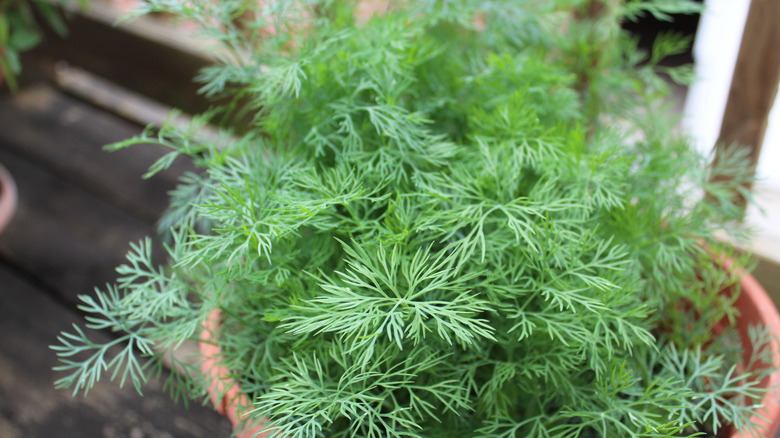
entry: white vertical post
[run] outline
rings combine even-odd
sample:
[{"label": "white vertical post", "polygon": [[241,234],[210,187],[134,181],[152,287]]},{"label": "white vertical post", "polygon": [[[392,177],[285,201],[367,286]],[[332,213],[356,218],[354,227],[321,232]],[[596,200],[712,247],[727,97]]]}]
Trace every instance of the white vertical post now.
[{"label": "white vertical post", "polygon": [[692,137],[697,148],[706,153],[711,151],[717,140],[731,84],[733,73],[751,0],[705,0],[705,8],[698,26],[693,53],[695,65],[696,81],[689,89],[684,110],[683,127]]}]

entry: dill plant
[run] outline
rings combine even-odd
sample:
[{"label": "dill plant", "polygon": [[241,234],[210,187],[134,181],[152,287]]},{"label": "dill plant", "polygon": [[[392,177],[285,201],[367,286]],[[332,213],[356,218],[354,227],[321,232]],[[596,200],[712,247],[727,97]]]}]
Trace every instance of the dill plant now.
[{"label": "dill plant", "polygon": [[[742,350],[734,329],[734,296],[720,291],[738,286],[738,279],[719,265],[728,248],[713,237],[720,231],[739,232],[740,208],[731,201],[750,175],[739,153],[724,154],[713,167],[673,130],[674,117],[664,99],[669,90],[660,73],[684,80],[688,73],[658,65],[661,58],[685,47],[678,38],[666,35],[646,54],[620,28],[620,22],[647,13],[693,12],[691,2],[637,1],[600,3],[578,0],[538,1],[397,1],[371,17],[357,15],[355,1],[147,0],[142,12],[164,11],[198,24],[203,34],[218,44],[220,62],[201,73],[204,94],[229,99],[187,128],[167,126],[113,146],[152,142],[168,146],[172,152],[153,165],[149,175],[162,171],[178,156],[189,156],[202,171],[185,175],[161,224],[169,259],[160,267],[152,260],[150,239],[133,245],[114,285],[82,298],[89,328],[116,331],[115,341],[96,345],[79,326],[60,336],[61,386],[85,393],[104,374],[139,387],[162,363],[154,347],[172,348],[199,335],[201,324],[214,309],[222,311],[221,358],[253,402],[249,421],[268,419],[274,437],[670,437],[715,434],[727,423],[757,434],[749,419],[762,392],[757,385],[764,372],[736,367]],[[202,396],[204,385],[175,370],[169,383],[174,393]],[[752,331],[754,362],[765,361],[766,334],[759,327]],[[221,123],[225,136],[201,138],[197,130],[207,122]]]}]

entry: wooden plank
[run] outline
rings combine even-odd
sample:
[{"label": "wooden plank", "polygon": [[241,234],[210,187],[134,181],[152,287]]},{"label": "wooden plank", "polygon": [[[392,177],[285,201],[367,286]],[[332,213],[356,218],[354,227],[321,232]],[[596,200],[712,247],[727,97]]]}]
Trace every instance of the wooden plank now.
[{"label": "wooden plank", "polygon": [[[153,161],[164,152],[158,147],[142,146],[115,153],[103,152],[102,145],[139,133],[140,128],[46,87],[20,93],[11,101],[0,103],[0,159],[16,178],[20,196],[18,213],[0,239],[0,256],[28,275],[35,278],[66,302],[76,304],[78,294],[86,293],[115,279],[114,267],[123,262],[130,243],[155,234],[154,224],[167,202],[167,192],[174,187],[178,174],[189,168],[188,163],[181,163],[173,171],[143,182],[140,176]],[[163,260],[159,248],[156,255]]]},{"label": "wooden plank", "polygon": [[[194,119],[191,115],[179,112],[174,115],[171,108],[144,96],[122,87],[77,67],[69,66],[56,69],[55,82],[59,89],[66,93],[108,112],[141,126],[150,126],[157,130],[165,125],[172,126],[189,131]],[[218,145],[233,141],[213,125],[200,126],[197,136],[197,140],[210,141]]]},{"label": "wooden plank", "polygon": [[[68,438],[97,437],[111,438],[130,437],[163,438],[183,437],[194,438],[230,437],[230,423],[210,409],[194,402],[186,409],[180,405],[175,405],[163,391],[159,380],[154,380],[146,387],[143,399],[130,387],[120,389],[116,383],[106,381],[98,383],[88,397],[72,397],[70,391],[54,390],[53,381],[62,376],[51,370],[57,363],[56,355],[46,346],[56,342],[56,337],[61,330],[68,330],[73,322],[84,323],[78,315],[50,299],[45,294],[0,263],[0,381],[0,436],[5,438],[48,437]],[[94,339],[106,339],[106,334],[94,333]]]},{"label": "wooden plank", "polygon": [[39,163],[50,172],[114,204],[149,223],[155,222],[168,203],[167,193],[175,186],[180,175],[194,167],[184,160],[177,160],[171,170],[145,181],[140,177],[158,157],[167,152],[164,148],[156,145],[145,145],[111,153],[102,150],[104,145],[128,138],[140,132],[140,127],[44,86],[25,90],[17,95],[12,100],[0,101],[0,144],[6,148]]},{"label": "wooden plank", "polygon": [[[159,29],[162,25],[153,26],[148,24],[115,26],[113,17],[103,14],[74,12],[69,23],[69,36],[61,38],[52,32],[48,34],[45,43],[35,50],[52,69],[57,62],[64,61],[106,78],[123,87],[151,97],[169,106],[178,108],[190,114],[200,113],[210,106],[208,100],[196,93],[200,86],[193,81],[202,68],[212,63],[211,59],[196,50],[191,50],[169,37]],[[93,9],[102,10],[101,5],[96,3]]]},{"label": "wooden plank", "polygon": [[19,193],[19,208],[6,229],[0,237],[0,257],[37,280],[60,296],[66,302],[77,303],[77,295],[91,292],[93,288],[113,281],[116,276],[113,268],[124,261],[124,255],[129,248],[128,242],[140,240],[154,232],[151,225],[129,215],[117,207],[48,172],[35,163],[3,147],[0,142],[0,159],[16,179]]},{"label": "wooden plank", "polygon": [[752,162],[757,163],[768,121],[768,116],[777,95],[778,85],[780,81],[780,19],[780,0],[752,0],[735,68],[718,140],[719,147],[729,147],[733,145],[749,148]]}]

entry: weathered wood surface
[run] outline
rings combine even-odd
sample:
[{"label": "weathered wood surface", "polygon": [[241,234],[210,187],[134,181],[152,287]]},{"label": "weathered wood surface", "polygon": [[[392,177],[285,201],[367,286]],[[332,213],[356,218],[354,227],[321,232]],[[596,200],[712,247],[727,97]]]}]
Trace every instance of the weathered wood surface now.
[{"label": "weathered wood surface", "polygon": [[154,222],[165,204],[166,193],[175,183],[175,175],[189,168],[183,162],[167,176],[143,182],[139,177],[161,151],[155,148],[137,147],[118,153],[109,154],[101,150],[103,145],[139,132],[141,128],[49,89],[24,90],[12,100],[0,101],[0,159],[13,174],[18,184],[20,199],[19,209],[0,239],[0,438],[53,437],[127,437],[150,438],[179,437],[214,438],[230,436],[229,423],[210,409],[196,402],[187,409],[173,404],[160,388],[160,381],[152,382],[142,398],[130,387],[122,389],[112,382],[101,382],[88,398],[73,398],[69,392],[54,389],[56,355],[47,347],[56,342],[57,334],[82,318],[74,304],[77,294],[87,293],[115,277],[114,268],[123,258],[129,242],[154,233]]},{"label": "weathered wood surface", "polygon": [[146,388],[142,398],[130,386],[121,389],[113,382],[100,382],[87,397],[72,397],[70,392],[54,389],[53,382],[59,375],[50,369],[56,364],[56,358],[48,346],[55,343],[58,332],[81,320],[79,315],[53,300],[35,284],[23,279],[4,264],[0,264],[0,387],[0,437],[7,438],[54,437],[61,438],[172,438],[177,437],[208,438],[228,437],[230,433],[229,423],[210,409],[195,403],[186,408],[173,404],[161,387],[160,381],[154,381]]},{"label": "weathered wood surface", "polygon": [[53,63],[63,61],[109,79],[119,85],[147,96],[165,104],[195,114],[209,107],[210,103],[196,92],[201,86],[193,81],[200,69],[211,64],[212,60],[196,47],[187,47],[176,43],[176,32],[161,32],[162,25],[144,25],[144,21],[127,23],[121,26],[115,26],[120,15],[95,2],[87,12],[77,11],[72,13],[67,37],[62,38],[50,31],[44,44],[35,51]]},{"label": "weathered wood surface", "polygon": [[88,293],[96,286],[101,286],[115,277],[114,268],[122,261],[131,241],[137,241],[155,233],[154,224],[165,206],[168,191],[175,186],[178,175],[190,168],[186,163],[176,163],[173,169],[145,182],[140,177],[152,162],[165,151],[150,144],[112,153],[102,151],[103,145],[137,134],[140,128],[47,88],[29,90],[0,105],[0,159],[16,178],[20,196],[19,210],[0,240],[0,256],[37,279],[69,303],[75,303],[77,294]]},{"label": "weathered wood surface", "polygon": [[144,146],[108,153],[102,150],[106,144],[126,139],[140,133],[139,127],[104,111],[99,111],[77,99],[71,98],[46,86],[26,90],[0,105],[0,135],[6,148],[33,160],[52,174],[66,179],[148,222],[155,221],[167,203],[167,191],[174,187],[180,174],[189,169],[185,163],[177,162],[171,171],[163,173],[147,181],[141,181],[141,177],[151,164],[166,151],[161,147],[153,145]]}]

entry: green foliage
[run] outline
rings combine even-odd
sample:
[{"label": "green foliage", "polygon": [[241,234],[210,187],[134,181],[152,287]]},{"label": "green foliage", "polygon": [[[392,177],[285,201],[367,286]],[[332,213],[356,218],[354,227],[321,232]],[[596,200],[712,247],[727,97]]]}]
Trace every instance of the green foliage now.
[{"label": "green foliage", "polygon": [[[657,62],[683,45],[666,34],[647,58],[619,28],[620,18],[646,11],[658,16],[688,10],[688,2],[605,2],[602,14],[582,15],[588,1],[398,1],[372,17],[356,16],[356,2],[327,0],[258,2],[148,0],[144,12],[167,11],[200,25],[204,35],[220,44],[222,61],[202,73],[203,93],[236,99],[186,128],[167,127],[115,145],[155,142],[172,150],[151,167],[150,175],[166,169],[177,156],[190,156],[202,171],[185,175],[162,222],[170,260],[162,266],[153,264],[149,240],[132,247],[116,285],[83,300],[89,328],[116,331],[120,337],[106,345],[92,343],[78,326],[55,347],[67,374],[57,385],[86,393],[103,373],[139,387],[159,360],[150,346],[199,338],[199,326],[215,308],[222,313],[221,358],[254,403],[253,417],[268,419],[276,437],[673,437],[715,433],[727,422],[751,430],[749,415],[762,392],[756,385],[768,370],[736,367],[742,350],[732,330],[734,296],[720,291],[738,286],[736,277],[719,266],[725,249],[715,238],[717,231],[738,229],[738,209],[729,193],[750,178],[739,154],[726,155],[712,168],[675,133],[661,103],[667,89]],[[214,117],[237,122],[221,138],[200,137],[197,129]],[[753,350],[760,353],[767,341],[755,332]],[[118,355],[106,355],[112,346],[123,346]]]},{"label": "green foliage", "polygon": [[50,27],[57,35],[63,36],[67,34],[66,22],[57,7],[58,4],[78,3],[83,9],[87,7],[88,0],[59,0],[55,1],[37,0],[0,0],[0,85],[4,80],[12,91],[16,90],[18,86],[16,78],[22,69],[20,57],[21,53],[28,51],[40,44],[43,38],[43,31],[35,16],[37,13],[44,21],[46,26]]}]

